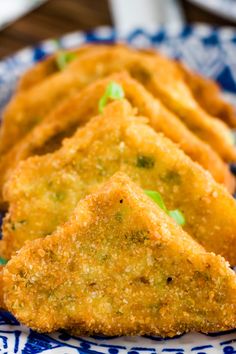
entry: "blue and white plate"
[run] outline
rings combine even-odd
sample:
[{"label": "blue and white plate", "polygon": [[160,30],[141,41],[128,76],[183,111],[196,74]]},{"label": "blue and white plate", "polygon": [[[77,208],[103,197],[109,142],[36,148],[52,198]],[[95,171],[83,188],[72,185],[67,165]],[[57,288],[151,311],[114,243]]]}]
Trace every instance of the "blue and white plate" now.
[{"label": "blue and white plate", "polygon": [[232,21],[236,21],[236,1],[234,0],[189,0],[189,1],[214,14]]},{"label": "blue and white plate", "polygon": [[[107,28],[100,28],[88,33],[77,32],[65,36],[57,40],[50,40],[40,43],[37,47],[24,49],[15,55],[0,62],[0,110],[3,109],[13,92],[18,78],[22,73],[36,62],[59,48],[69,48],[89,42],[113,42],[117,40],[123,40],[139,48],[155,47],[173,57],[181,59],[194,69],[209,77],[216,79],[230,95],[236,94],[236,32],[231,29],[217,29],[199,25],[194,27],[160,27],[147,30],[135,29],[123,39],[114,30]],[[148,353],[153,354],[165,353],[180,354],[190,353],[197,354],[236,354],[236,330],[228,332],[211,334],[212,335],[194,334],[185,335],[172,339],[163,339],[148,336],[144,337],[93,337],[87,338],[73,337],[63,332],[57,332],[49,335],[36,333],[21,325],[8,313],[0,310],[0,353],[9,354],[51,353],[62,354],[78,353],[83,354],[95,354],[99,353],[116,354],[144,354]]]}]

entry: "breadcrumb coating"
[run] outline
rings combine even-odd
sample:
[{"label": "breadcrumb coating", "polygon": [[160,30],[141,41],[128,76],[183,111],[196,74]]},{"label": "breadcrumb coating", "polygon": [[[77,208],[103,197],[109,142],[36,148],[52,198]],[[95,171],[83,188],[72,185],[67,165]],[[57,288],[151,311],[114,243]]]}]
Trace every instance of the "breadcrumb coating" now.
[{"label": "breadcrumb coating", "polygon": [[169,109],[177,114],[188,127],[191,130],[201,139],[211,145],[216,152],[226,161],[236,161],[236,152],[232,140],[232,136],[229,127],[220,120],[207,114],[198,104],[195,100],[176,65],[160,55],[153,57],[149,55],[121,45],[95,45],[83,52],[62,71],[55,73],[28,90],[20,92],[12,99],[5,112],[2,126],[0,132],[0,152],[5,153],[10,147],[24,136],[35,126],[42,121],[49,112],[53,108],[67,97],[97,79],[118,71],[126,70],[164,103]]},{"label": "breadcrumb coating", "polygon": [[52,233],[58,226],[68,220],[79,200],[98,188],[101,183],[105,181],[117,171],[123,171],[135,182],[143,188],[160,192],[169,210],[179,209],[185,216],[186,221],[185,230],[208,250],[224,256],[232,265],[236,263],[235,247],[236,243],[236,202],[223,187],[215,182],[208,172],[204,170],[187,156],[172,142],[161,134],[156,133],[147,123],[147,119],[136,116],[126,99],[110,103],[101,115],[94,118],[83,127],[77,130],[74,136],[64,141],[62,148],[51,154],[33,157],[21,162],[5,186],[5,198],[9,204],[9,211],[3,222],[3,239],[0,243],[3,252],[2,256],[7,259],[16,251],[21,248],[26,241],[45,236]]},{"label": "breadcrumb coating", "polygon": [[[64,138],[73,135],[77,128],[83,125],[93,116],[97,114],[98,110],[98,103],[104,92],[109,82],[113,81],[121,85],[125,94],[126,99],[138,110],[139,114],[143,115],[149,118],[149,123],[156,131],[161,132],[166,136],[179,145],[184,152],[209,171],[217,182],[224,184],[231,194],[235,189],[235,178],[230,172],[227,164],[225,164],[214,150],[207,144],[201,140],[194,134],[172,113],[156,98],[155,98],[140,84],[136,80],[132,79],[126,71],[121,73],[115,74],[91,84],[80,92],[73,95],[67,99],[60,105],[50,112],[48,116],[32,130],[27,134],[25,138],[11,148],[8,153],[4,155],[0,161],[0,191],[14,169],[21,160],[24,160],[30,156],[40,155],[57,150],[61,145]],[[0,203],[2,196],[0,192]],[[2,200],[3,208],[4,204]]]},{"label": "breadcrumb coating", "polygon": [[9,262],[4,270],[4,300],[7,307],[20,321],[35,330],[42,332],[49,332],[59,329],[67,329],[75,334],[136,335],[152,334],[164,336],[173,336],[184,332],[195,331],[209,332],[230,329],[236,327],[236,277],[223,258],[207,252],[199,245],[137,187],[129,178],[122,174],[117,174],[95,193],[80,201],[69,221],[55,231],[51,236],[28,243]]},{"label": "breadcrumb coating", "polygon": [[[220,119],[227,123],[230,127],[235,128],[236,126],[236,115],[234,107],[224,99],[222,91],[219,85],[214,81],[195,72],[180,62],[174,62],[172,59],[165,57],[166,60],[176,64],[176,65],[181,72],[184,80],[196,100],[199,104],[207,113]],[[34,85],[39,83],[58,71],[58,67],[56,64],[57,52],[41,62],[36,64],[33,68],[29,69],[20,79],[17,89],[20,90],[26,90],[33,87]],[[74,50],[66,50],[65,53],[71,52],[77,55],[91,48],[91,44]],[[155,50],[146,49],[140,51],[157,56],[161,54]]]}]

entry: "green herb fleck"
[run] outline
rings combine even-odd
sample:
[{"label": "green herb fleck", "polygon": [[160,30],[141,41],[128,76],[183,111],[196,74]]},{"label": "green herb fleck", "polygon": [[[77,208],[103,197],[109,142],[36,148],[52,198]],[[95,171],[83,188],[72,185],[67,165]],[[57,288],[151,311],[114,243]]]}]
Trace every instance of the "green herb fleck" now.
[{"label": "green herb fleck", "polygon": [[0,265],[4,265],[7,264],[8,261],[5,259],[1,257],[0,258]]},{"label": "green herb fleck", "polygon": [[185,218],[183,214],[180,210],[176,209],[177,210],[170,210],[168,213],[168,215],[174,219],[180,226],[184,226],[186,222],[185,223]]},{"label": "green herb fleck", "polygon": [[158,204],[159,207],[167,213],[168,211],[161,195],[159,192],[150,190],[145,190],[145,194],[149,196],[156,204]]},{"label": "green herb fleck", "polygon": [[180,225],[180,226],[184,226],[186,222],[183,213],[179,210],[177,209],[168,211],[163,199],[159,192],[155,191],[148,190],[144,190],[145,194],[151,198],[161,209],[173,219],[177,222],[176,223]]},{"label": "green herb fleck", "polygon": [[65,193],[63,192],[55,192],[54,196],[54,200],[59,201],[63,201],[65,198]]},{"label": "green herb fleck", "polygon": [[143,243],[144,241],[148,239],[148,231],[146,230],[136,230],[138,231],[132,230],[134,231],[131,231],[125,235],[126,240],[133,243]]},{"label": "green herb fleck", "polygon": [[137,158],[136,166],[140,168],[144,168],[149,169],[153,168],[155,164],[155,161],[153,157],[142,155],[138,155]]},{"label": "green herb fleck", "polygon": [[56,57],[56,63],[59,70],[63,70],[67,65],[77,57],[76,53],[68,52],[59,52]]},{"label": "green herb fleck", "polygon": [[123,216],[121,212],[117,212],[115,215],[116,222],[117,220],[120,224],[122,222],[123,218]]},{"label": "green herb fleck", "polygon": [[120,85],[113,81],[111,81],[106,88],[104,95],[101,98],[98,103],[98,107],[99,113],[102,113],[104,108],[106,105],[109,99],[112,100],[118,100],[124,98],[124,93],[123,89]]},{"label": "green herb fleck", "polygon": [[207,281],[211,280],[211,278],[209,274],[207,272],[195,271],[193,277],[196,279],[201,279]]},{"label": "green herb fleck", "polygon": [[166,182],[167,183],[175,184],[179,185],[181,182],[181,177],[177,171],[171,170],[169,171],[167,171],[167,173],[165,175],[160,177],[162,181]]}]

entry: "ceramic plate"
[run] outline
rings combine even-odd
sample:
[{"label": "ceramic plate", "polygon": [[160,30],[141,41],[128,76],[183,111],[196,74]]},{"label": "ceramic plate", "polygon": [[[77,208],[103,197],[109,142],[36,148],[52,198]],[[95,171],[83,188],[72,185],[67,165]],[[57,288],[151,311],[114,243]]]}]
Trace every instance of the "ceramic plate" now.
[{"label": "ceramic plate", "polygon": [[[61,47],[68,48],[81,45],[88,42],[113,42],[117,40],[123,40],[139,48],[155,47],[173,57],[181,59],[194,69],[209,77],[216,79],[233,99],[236,92],[236,32],[230,29],[223,29],[219,30],[204,26],[194,27],[160,27],[147,30],[137,29],[128,34],[125,38],[121,38],[114,30],[107,28],[100,28],[88,33],[77,32],[65,36],[57,40],[50,40],[40,43],[37,47],[24,49],[15,55],[0,62],[0,110],[3,109],[13,92],[17,79],[25,70],[44,57]],[[0,353],[11,354],[47,353],[66,354],[74,353],[89,354],[105,353],[110,354],[120,354],[124,353],[135,354],[147,353],[154,354],[164,353],[181,354],[189,353],[198,354],[236,354],[236,330],[228,332],[207,335],[199,334],[189,334],[171,339],[162,339],[158,337],[101,337],[97,336],[87,338],[73,337],[63,332],[57,332],[49,335],[45,334],[39,334],[19,324],[13,316],[4,311],[0,311]]]},{"label": "ceramic plate", "polygon": [[234,0],[188,0],[191,2],[212,13],[221,17],[223,17],[232,21],[236,21],[236,1]]}]

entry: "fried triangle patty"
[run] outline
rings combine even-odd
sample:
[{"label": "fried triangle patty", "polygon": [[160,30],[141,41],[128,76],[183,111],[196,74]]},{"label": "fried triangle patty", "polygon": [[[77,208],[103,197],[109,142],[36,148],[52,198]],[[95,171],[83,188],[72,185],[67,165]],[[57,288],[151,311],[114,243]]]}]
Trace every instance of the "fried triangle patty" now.
[{"label": "fried triangle patty", "polygon": [[182,73],[184,79],[188,86],[191,90],[195,98],[204,110],[210,114],[210,115],[215,116],[226,122],[230,127],[235,128],[236,126],[236,114],[235,107],[224,99],[223,94],[220,87],[216,82],[208,78],[206,78],[192,71],[180,63],[177,64]]},{"label": "fried triangle patty", "polygon": [[[180,71],[186,84],[201,107],[212,116],[214,116],[226,122],[231,127],[236,127],[236,113],[234,108],[223,96],[220,86],[214,81],[208,78],[202,76],[184,65],[180,62],[175,61],[172,59],[165,57],[165,61],[170,61],[176,65]],[[28,70],[26,72],[20,79],[17,89],[22,91],[30,88],[49,77],[51,75],[59,71],[58,61],[61,51],[50,56],[38,63]],[[80,54],[93,48],[93,45],[88,45],[78,49],[64,50],[61,52],[66,56],[71,53],[77,58],[79,54]],[[161,54],[157,51],[148,49],[150,50],[140,50],[143,52],[157,56]]]},{"label": "fried triangle patty", "polygon": [[[29,69],[21,76],[17,85],[17,93],[22,92],[28,90],[39,83],[46,79],[50,76],[62,70],[73,60],[78,59],[80,55],[85,53],[89,51],[94,48],[94,44],[89,44],[73,49],[62,49],[38,62],[34,66]],[[65,60],[64,67],[60,69],[59,61],[60,55],[65,56]],[[71,53],[72,55],[71,60],[65,61]]]},{"label": "fried triangle patty", "polygon": [[209,250],[222,255],[232,264],[236,264],[235,248],[236,244],[236,203],[224,187],[215,182],[208,172],[195,163],[187,156],[172,142],[161,134],[155,132],[147,123],[147,119],[137,116],[126,100],[119,100],[108,105],[102,115],[94,118],[83,127],[78,129],[76,133],[71,138],[64,140],[62,148],[51,154],[33,157],[21,162],[5,186],[5,198],[9,203],[9,211],[3,222],[3,239],[0,244],[4,258],[9,258],[13,252],[21,248],[25,241],[46,236],[54,231],[57,226],[65,222],[70,216],[80,199],[98,188],[99,184],[106,180],[118,171],[123,171],[134,181],[143,188],[158,191],[162,194],[168,208],[172,210],[177,208],[184,213],[186,220],[185,230]]},{"label": "fried triangle patty", "polygon": [[122,86],[125,96],[138,110],[139,114],[143,115],[149,118],[149,123],[155,130],[163,133],[180,147],[184,152],[210,172],[216,181],[225,185],[231,194],[235,189],[235,179],[230,172],[228,167],[210,146],[201,140],[194,134],[172,113],[156,98],[155,98],[138,82],[134,79],[126,72],[121,72],[97,81],[91,84],[81,91],[73,95],[66,100],[54,110],[23,139],[12,148],[8,153],[4,155],[0,161],[0,191],[11,174],[19,162],[31,156],[40,155],[57,150],[61,145],[64,138],[73,135],[77,128],[87,122],[92,116],[97,114],[99,100],[103,95],[110,82],[116,82]]},{"label": "fried triangle patty", "polygon": [[6,109],[3,122],[0,133],[0,152],[4,153],[13,145],[29,132],[33,127],[43,120],[50,110],[63,100],[69,95],[97,79],[121,70],[126,70],[156,96],[171,110],[175,112],[192,131],[203,140],[210,144],[225,161],[236,161],[236,151],[234,147],[230,130],[223,122],[216,118],[209,116],[195,101],[182,76],[175,64],[159,56],[153,57],[147,54],[139,52],[123,46],[107,46],[103,45],[96,46],[80,54],[78,58],[71,62],[62,72],[56,73],[40,83],[32,87],[32,89],[21,92],[15,96]]},{"label": "fried triangle patty", "polygon": [[88,196],[79,202],[69,221],[48,237],[30,242],[21,249],[18,254],[11,259],[4,270],[4,300],[7,307],[22,323],[40,332],[49,332],[61,329],[70,330],[73,334],[138,335],[151,334],[165,337],[192,331],[210,332],[230,329],[236,327],[236,277],[222,257],[207,252],[186,233],[137,186],[129,178],[122,174],[116,174],[95,193]]}]

